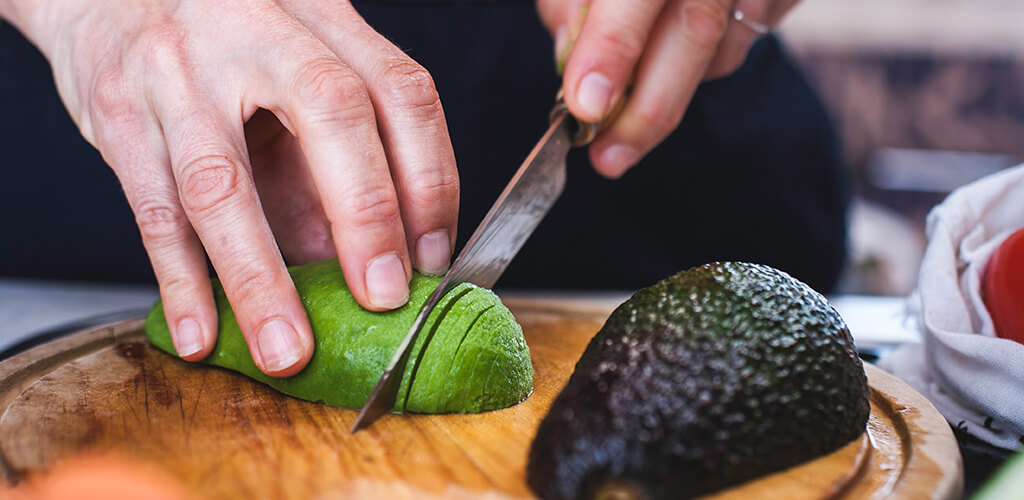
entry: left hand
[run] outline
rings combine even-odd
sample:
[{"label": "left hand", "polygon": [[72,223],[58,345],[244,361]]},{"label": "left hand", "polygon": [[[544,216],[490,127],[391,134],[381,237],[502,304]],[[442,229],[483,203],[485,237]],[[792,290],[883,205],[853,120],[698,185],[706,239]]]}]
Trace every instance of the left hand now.
[{"label": "left hand", "polygon": [[[733,19],[734,10],[740,10],[745,18],[772,27],[799,0],[537,0],[540,17],[556,40],[556,57],[566,57],[563,84],[566,104],[573,115],[584,121],[598,122],[607,117],[621,99],[626,99],[620,115],[601,132],[590,145],[590,159],[596,170],[605,177],[618,178],[662,141],[679,125],[698,84],[704,80],[730,74],[742,64],[751,46],[760,34],[750,27]],[[629,95],[624,97],[626,87],[631,86]]]}]

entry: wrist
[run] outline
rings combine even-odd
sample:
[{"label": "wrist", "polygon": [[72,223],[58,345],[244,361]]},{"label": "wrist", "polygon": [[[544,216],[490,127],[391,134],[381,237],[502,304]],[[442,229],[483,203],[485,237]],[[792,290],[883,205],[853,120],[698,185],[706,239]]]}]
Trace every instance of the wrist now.
[{"label": "wrist", "polygon": [[19,31],[45,54],[49,54],[49,48],[57,29],[58,21],[56,14],[69,7],[68,3],[54,0],[0,0],[0,22],[5,22],[10,24]]},{"label": "wrist", "polygon": [[21,0],[0,0],[0,20],[4,21],[12,25],[20,31],[25,32],[28,21],[32,16],[31,11],[39,10],[41,2],[36,2]]}]

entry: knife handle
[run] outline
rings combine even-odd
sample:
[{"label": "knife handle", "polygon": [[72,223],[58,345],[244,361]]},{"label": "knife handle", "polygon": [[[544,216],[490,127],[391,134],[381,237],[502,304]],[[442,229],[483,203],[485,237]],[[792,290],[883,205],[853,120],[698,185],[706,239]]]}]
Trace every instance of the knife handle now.
[{"label": "knife handle", "polygon": [[552,122],[563,113],[577,125],[572,136],[572,145],[576,147],[581,147],[589,144],[602,129],[616,119],[622,111],[630,93],[628,88],[621,98],[620,98],[611,112],[600,123],[586,122],[576,119],[569,111],[564,101],[564,89],[560,88],[556,96],[556,103],[550,113],[550,121]]}]

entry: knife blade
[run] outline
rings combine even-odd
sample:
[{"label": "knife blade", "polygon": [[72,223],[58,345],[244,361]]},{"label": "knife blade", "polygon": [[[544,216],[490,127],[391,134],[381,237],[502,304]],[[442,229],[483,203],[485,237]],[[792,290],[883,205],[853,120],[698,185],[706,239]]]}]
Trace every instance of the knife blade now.
[{"label": "knife blade", "polygon": [[422,327],[433,308],[450,289],[462,282],[468,282],[486,288],[491,288],[564,190],[566,178],[566,156],[573,145],[586,145],[596,135],[597,125],[579,122],[569,114],[560,96],[552,112],[550,126],[515,174],[481,222],[438,286],[421,308],[413,323],[354,422],[351,432],[355,433],[371,424],[382,415],[393,409],[408,359]]}]

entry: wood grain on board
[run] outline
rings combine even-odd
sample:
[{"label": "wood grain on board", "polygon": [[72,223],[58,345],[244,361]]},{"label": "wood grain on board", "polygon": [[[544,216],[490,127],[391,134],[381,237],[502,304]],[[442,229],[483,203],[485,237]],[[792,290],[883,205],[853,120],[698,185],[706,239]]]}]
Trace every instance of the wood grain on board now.
[{"label": "wood grain on board", "polygon": [[[357,412],[296,400],[227,370],[182,362],[149,346],[141,333],[141,319],[85,331],[40,347],[0,363],[0,474],[9,480],[38,473],[61,460],[86,451],[116,454],[157,466],[203,498],[318,498],[343,496],[385,498],[532,498],[525,482],[526,459],[534,431],[574,368],[574,364],[610,310],[605,307],[560,307],[558,301],[509,298],[506,302],[523,326],[535,368],[535,391],[524,403],[508,409],[476,415],[388,415],[357,435],[348,434]],[[926,400],[897,379],[868,366],[873,411],[865,435],[830,455],[713,495],[717,498],[876,498],[893,495],[911,498],[953,498],[959,495],[962,478],[958,448],[944,420]]]}]

